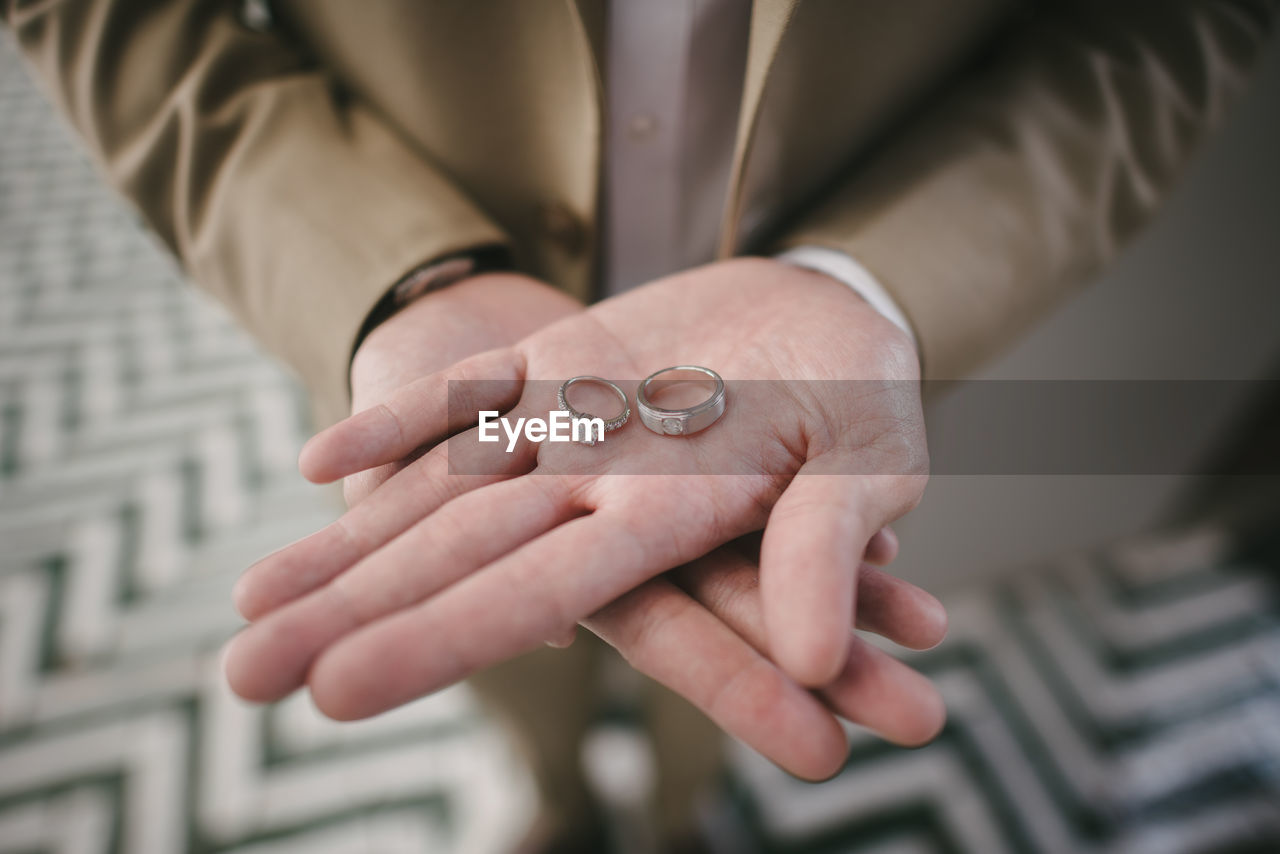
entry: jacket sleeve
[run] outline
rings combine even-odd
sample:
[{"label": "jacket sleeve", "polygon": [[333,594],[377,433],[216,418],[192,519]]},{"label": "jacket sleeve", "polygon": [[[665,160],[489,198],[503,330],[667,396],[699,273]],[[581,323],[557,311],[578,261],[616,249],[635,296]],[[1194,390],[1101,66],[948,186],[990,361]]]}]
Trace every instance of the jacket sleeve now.
[{"label": "jacket sleeve", "polygon": [[331,418],[341,413],[348,395],[347,372],[354,339],[369,310],[398,278],[420,263],[456,251],[507,242],[501,231],[440,172],[387,128],[363,103],[343,97],[330,78],[275,33],[254,31],[237,20],[235,3],[204,0],[2,0],[6,18],[35,74],[84,140],[108,180],[133,202],[199,285],[216,295],[265,346],[294,367],[314,394],[318,409]]},{"label": "jacket sleeve", "polygon": [[1063,0],[1033,4],[970,76],[884,142],[813,209],[803,214],[782,236],[776,249],[818,244],[849,253],[871,271],[902,306],[920,338],[925,376],[936,380],[961,377],[1008,343],[1071,289],[1103,265],[1155,210],[1198,140],[1217,122],[1247,79],[1247,71],[1262,48],[1275,4],[1269,0]]}]

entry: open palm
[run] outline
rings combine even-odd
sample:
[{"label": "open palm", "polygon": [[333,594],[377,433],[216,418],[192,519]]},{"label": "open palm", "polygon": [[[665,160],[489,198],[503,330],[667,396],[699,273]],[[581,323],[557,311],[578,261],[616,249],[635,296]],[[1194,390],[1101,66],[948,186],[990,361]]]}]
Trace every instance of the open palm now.
[{"label": "open palm", "polygon": [[[362,502],[363,517],[345,520],[339,556],[293,582],[310,590],[241,634],[228,656],[229,675],[242,693],[266,697],[309,683],[318,705],[339,718],[367,716],[441,687],[565,632],[656,577],[761,527],[759,622],[754,643],[804,686],[829,686],[840,676],[854,650],[849,632],[862,556],[878,530],[914,506],[923,490],[926,461],[916,385],[917,362],[904,336],[839,284],[823,276],[761,259],[743,259],[672,276],[548,326],[511,347],[482,354],[405,386],[386,401],[317,436],[303,457],[304,471],[323,481],[405,457],[423,445],[440,443]],[[475,409],[503,409],[511,418],[548,415],[559,381],[578,374],[636,378],[673,363],[701,364],[718,370],[730,385],[728,412],[706,432],[674,440],[631,424],[598,446],[521,443],[514,452],[475,441]],[[406,528],[396,505],[427,491],[437,508]],[[472,395],[466,407],[446,405],[448,381],[485,380],[454,387]]]}]

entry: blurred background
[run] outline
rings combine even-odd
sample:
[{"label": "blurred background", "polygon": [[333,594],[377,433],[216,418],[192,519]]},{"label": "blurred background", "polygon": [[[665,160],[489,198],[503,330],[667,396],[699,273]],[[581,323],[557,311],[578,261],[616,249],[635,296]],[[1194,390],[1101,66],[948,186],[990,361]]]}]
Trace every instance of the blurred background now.
[{"label": "blurred background", "polygon": [[[338,510],[336,494],[304,484],[294,466],[307,426],[301,391],[209,301],[193,290],[126,208],[104,188],[26,75],[6,34],[0,32],[0,852],[494,852],[518,833],[532,808],[529,783],[501,734],[480,716],[463,686],[367,722],[339,725],[321,718],[303,695],[263,709],[235,701],[222,683],[216,651],[238,624],[227,593],[241,570],[259,556],[328,522]],[[921,509],[902,526],[901,573],[943,593],[953,618],[947,643],[910,659],[940,682],[952,719],[937,743],[917,751],[890,748],[854,730],[847,770],[820,787],[797,782],[745,750],[735,750],[732,776],[704,812],[724,852],[1268,852],[1280,850],[1280,646],[1276,586],[1280,563],[1280,506],[1273,476],[1280,417],[1255,386],[1244,385],[1191,425],[1151,416],[1152,435],[1175,435],[1179,464],[1164,475],[936,476]],[[1105,277],[984,374],[985,378],[1280,380],[1280,51],[1274,46],[1250,95],[1203,153],[1158,221]],[[640,850],[625,817],[646,794],[648,759],[622,717],[603,728],[585,758],[619,813],[623,850]],[[934,451],[956,460],[982,440],[982,415],[963,386],[931,409]],[[1240,477],[1200,478],[1206,468]]]},{"label": "blurred background", "polygon": [[[1250,440],[1267,405],[1265,383],[1280,380],[1280,50],[1274,39],[1247,96],[1200,153],[1156,220],[1101,278],[1066,304],[1025,340],[979,374],[975,380],[1218,381],[1213,388],[1187,391],[1206,411],[1181,413],[1174,423],[1161,411],[1125,411],[1138,424],[1130,429],[1166,443],[1168,473],[1137,476],[934,476],[925,503],[901,525],[905,562],[932,584],[961,583],[1160,525],[1203,497],[1199,472],[1230,470],[1223,457]],[[986,433],[1001,433],[975,405],[990,397],[979,388],[961,386],[929,412],[931,450],[942,471],[978,454]],[[1099,460],[1112,437],[1101,431],[1091,439]]]}]

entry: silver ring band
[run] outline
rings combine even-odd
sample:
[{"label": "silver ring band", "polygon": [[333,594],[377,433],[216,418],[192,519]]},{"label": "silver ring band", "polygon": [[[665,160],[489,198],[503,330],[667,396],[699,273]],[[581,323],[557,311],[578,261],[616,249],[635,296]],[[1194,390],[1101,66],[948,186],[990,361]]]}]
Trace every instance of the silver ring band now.
[{"label": "silver ring band", "polygon": [[[621,413],[611,418],[603,419],[605,433],[621,428],[628,420],[631,412],[627,395],[619,386],[603,378],[587,375],[583,375],[567,379],[559,388],[557,394],[557,403],[560,410],[569,413],[573,419],[592,419],[602,417],[576,410],[567,400],[568,389],[579,383],[594,383],[608,387],[618,396],[622,405]],[[587,431],[588,439],[584,440],[584,444],[595,444],[594,439],[590,437],[590,431]]]},{"label": "silver ring band", "polygon": [[[726,402],[725,386],[722,379],[716,372],[702,366],[682,365],[662,369],[651,375],[640,383],[637,389],[637,403],[640,419],[647,428],[656,433],[670,436],[689,435],[705,429],[719,419],[725,410]],[[704,381],[711,379],[714,383],[714,389],[706,400],[691,407],[670,409],[657,406],[651,400],[650,393],[658,391],[664,386],[693,381]],[[662,376],[675,372],[695,372],[699,377],[677,376],[658,380]]]}]

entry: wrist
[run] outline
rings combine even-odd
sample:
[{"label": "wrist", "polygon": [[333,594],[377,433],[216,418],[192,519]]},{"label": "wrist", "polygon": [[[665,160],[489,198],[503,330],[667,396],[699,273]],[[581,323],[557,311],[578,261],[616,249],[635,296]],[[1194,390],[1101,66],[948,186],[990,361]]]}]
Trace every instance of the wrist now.
[{"label": "wrist", "polygon": [[825,247],[806,245],[790,249],[774,256],[777,261],[824,274],[842,283],[860,297],[879,314],[900,330],[907,338],[918,357],[920,352],[918,340],[913,327],[906,315],[892,295],[883,286],[875,276],[847,253]]},{"label": "wrist", "polygon": [[473,274],[411,302],[371,330],[353,356],[349,374],[353,390],[364,404],[377,397],[376,391],[391,388],[438,370],[483,351],[511,345],[536,330],[581,309],[581,304],[565,293],[521,273],[496,271]]},{"label": "wrist", "polygon": [[443,256],[419,265],[409,271],[392,285],[369,313],[356,336],[352,350],[352,358],[373,330],[412,303],[426,295],[450,286],[470,277],[494,271],[511,270],[509,251],[503,246],[493,245],[480,247]]},{"label": "wrist", "polygon": [[816,329],[830,329],[862,352],[854,361],[865,369],[870,369],[869,377],[918,381],[921,377],[922,367],[915,341],[908,332],[888,318],[860,293],[848,286],[846,282],[823,271],[790,263],[776,257],[764,257],[752,260],[768,265],[779,273],[779,286],[775,287],[780,312],[797,301],[810,307]]}]

